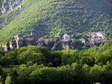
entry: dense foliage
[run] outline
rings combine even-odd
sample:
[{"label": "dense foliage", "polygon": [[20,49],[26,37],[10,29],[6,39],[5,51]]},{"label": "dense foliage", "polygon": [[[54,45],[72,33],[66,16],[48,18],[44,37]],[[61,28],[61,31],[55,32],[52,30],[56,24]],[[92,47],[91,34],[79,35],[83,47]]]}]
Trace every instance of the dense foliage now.
[{"label": "dense foliage", "polygon": [[112,81],[111,82],[112,76],[112,44],[110,43],[102,45],[99,47],[95,47],[83,50],[64,50],[50,51],[49,52],[47,48],[39,46],[33,46],[23,47],[19,49],[13,50],[15,51],[3,52],[1,50],[0,55],[0,83],[2,84],[6,83],[4,84],[33,84],[54,83],[64,83],[75,84],[73,83],[80,84],[104,84],[110,84]]}]

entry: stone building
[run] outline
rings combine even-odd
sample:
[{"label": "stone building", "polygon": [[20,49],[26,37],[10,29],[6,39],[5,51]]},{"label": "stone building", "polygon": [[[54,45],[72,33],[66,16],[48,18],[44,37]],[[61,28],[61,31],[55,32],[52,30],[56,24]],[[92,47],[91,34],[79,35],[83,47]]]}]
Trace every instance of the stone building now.
[{"label": "stone building", "polygon": [[105,42],[107,39],[104,33],[100,32],[93,32],[89,33],[89,38],[86,38],[89,40],[83,39],[85,38],[76,39],[71,37],[71,35],[65,34],[61,37],[57,38],[50,38],[42,37],[38,38],[36,33],[36,35],[35,35],[31,32],[30,34],[24,35],[18,35],[20,34],[15,35],[13,40],[6,43],[4,44],[6,45],[2,45],[2,49],[3,47],[4,51],[8,51],[11,50],[25,46],[32,45],[38,45],[47,47],[49,50],[61,50],[59,49],[63,50],[62,49],[66,50],[73,49],[78,49],[80,45],[81,47],[86,46],[86,47],[88,46],[90,47],[94,45],[98,45]]},{"label": "stone building", "polygon": [[92,32],[88,35],[90,35],[89,41],[91,45],[97,45],[103,43],[107,40],[106,35],[102,32]]},{"label": "stone building", "polygon": [[48,49],[53,50],[60,50],[65,49],[63,50],[74,49],[75,48],[74,43],[79,42],[84,42],[85,44],[85,40],[84,39],[80,40],[82,39],[77,39],[73,38],[69,35],[68,34],[64,34],[62,37],[56,38],[46,38],[42,37],[38,39],[37,45],[46,46]]},{"label": "stone building", "polygon": [[16,48],[20,48],[21,47],[20,44],[21,46],[20,40],[21,42],[21,36],[18,34],[14,36],[14,39],[16,43]]},{"label": "stone building", "polygon": [[61,41],[62,43],[62,48],[66,50],[73,48],[72,47],[71,43],[72,45],[72,39],[70,35],[66,34],[64,34]]},{"label": "stone building", "polygon": [[33,35],[31,32],[30,34],[26,35],[18,35],[20,34],[15,35],[13,40],[8,42],[3,45],[2,46],[3,50],[6,51],[12,50],[17,48],[17,49],[24,46],[32,45],[36,45],[34,40]]},{"label": "stone building", "polygon": [[6,53],[8,51],[8,47],[6,43],[5,45],[2,46],[3,49]]},{"label": "stone building", "polygon": [[14,48],[11,41],[9,42],[8,42],[3,45],[2,46],[3,50],[6,52],[14,49]]},{"label": "stone building", "polygon": [[34,45],[35,45],[35,42],[33,33],[31,32],[30,34],[26,35],[23,36],[22,39],[23,46]]},{"label": "stone building", "polygon": [[[57,46],[57,42],[56,38],[48,38],[42,37],[38,39],[37,44],[38,45],[42,46],[46,46],[47,48],[51,50],[55,50]],[[59,41],[59,40],[58,39],[58,41]]]}]

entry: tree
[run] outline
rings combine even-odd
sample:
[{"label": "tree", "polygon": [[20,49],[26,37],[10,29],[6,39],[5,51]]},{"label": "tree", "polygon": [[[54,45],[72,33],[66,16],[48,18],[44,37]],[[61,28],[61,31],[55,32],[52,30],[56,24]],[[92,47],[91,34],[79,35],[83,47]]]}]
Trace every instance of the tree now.
[{"label": "tree", "polygon": [[12,79],[10,75],[9,75],[6,77],[5,84],[11,84],[11,79]]},{"label": "tree", "polygon": [[17,58],[20,64],[23,63],[23,64],[26,63],[26,64],[30,62],[30,63],[34,64],[33,63],[41,64],[45,64],[46,66],[48,52],[47,48],[39,46],[27,46],[29,47],[24,47],[19,50],[18,49],[18,54]]}]

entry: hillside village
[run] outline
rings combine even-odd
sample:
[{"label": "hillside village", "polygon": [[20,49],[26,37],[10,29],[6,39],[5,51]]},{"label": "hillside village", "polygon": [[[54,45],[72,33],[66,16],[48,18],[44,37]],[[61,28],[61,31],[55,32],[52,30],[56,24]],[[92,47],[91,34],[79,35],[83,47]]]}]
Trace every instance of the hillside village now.
[{"label": "hillside village", "polygon": [[112,84],[112,23],[112,0],[0,0],[0,84],[56,84],[60,83],[75,84]]},{"label": "hillside village", "polygon": [[41,37],[37,39],[35,39],[34,35],[35,34],[31,32],[30,34],[26,35],[15,35],[13,40],[6,43],[2,45],[1,46],[4,51],[8,51],[18,48],[30,45],[36,45],[45,46],[50,50],[58,50],[62,49],[66,50],[70,49],[74,49],[77,47],[74,45],[79,45],[75,43],[80,43],[79,46],[81,45],[85,47],[91,47],[95,45],[98,45],[104,43],[107,39],[104,33],[102,32],[90,32],[88,33],[89,37],[85,39],[86,38],[78,38],[80,39],[75,38],[68,34],[64,34],[58,38],[42,37]]}]

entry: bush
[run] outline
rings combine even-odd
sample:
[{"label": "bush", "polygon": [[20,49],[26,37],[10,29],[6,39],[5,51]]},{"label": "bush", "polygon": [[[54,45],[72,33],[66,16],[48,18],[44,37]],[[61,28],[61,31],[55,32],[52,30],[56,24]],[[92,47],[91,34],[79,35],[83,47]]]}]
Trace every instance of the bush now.
[{"label": "bush", "polygon": [[30,62],[32,62],[33,65],[33,63],[42,64],[46,64],[47,60],[48,51],[47,48],[39,46],[29,46],[25,48],[26,47],[24,47],[19,50],[18,49],[18,54],[17,58],[20,64],[21,63],[26,63],[26,64]]},{"label": "bush", "polygon": [[11,76],[8,75],[6,78],[5,83],[6,84],[11,84]]}]

